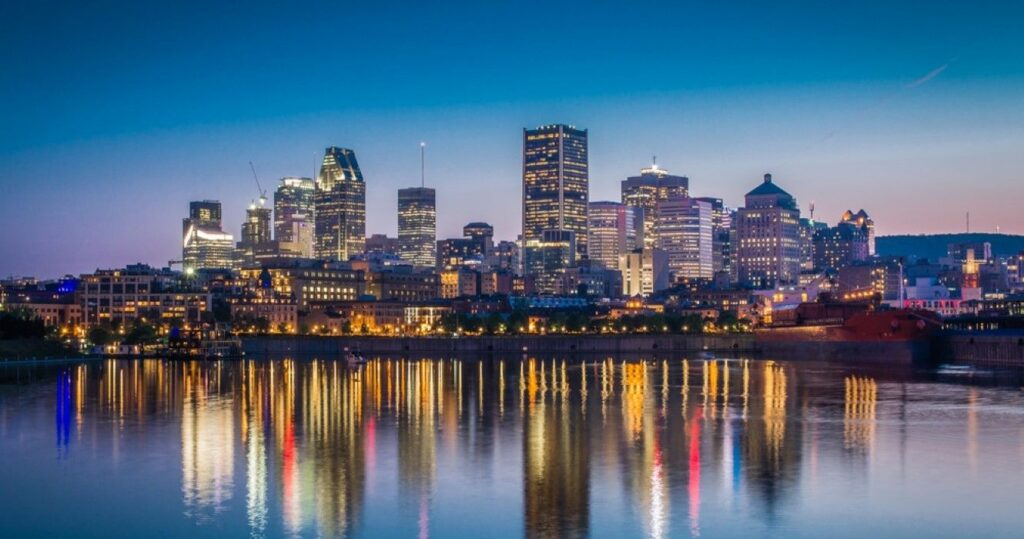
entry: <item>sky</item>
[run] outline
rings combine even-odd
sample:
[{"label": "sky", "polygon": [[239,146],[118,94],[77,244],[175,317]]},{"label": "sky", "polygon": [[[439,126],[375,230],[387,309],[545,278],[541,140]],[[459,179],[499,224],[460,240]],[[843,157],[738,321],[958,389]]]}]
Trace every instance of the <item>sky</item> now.
[{"label": "sky", "polygon": [[521,227],[521,129],[561,122],[589,130],[591,200],[619,200],[619,182],[651,162],[689,178],[696,196],[719,196],[735,208],[766,172],[797,198],[805,214],[814,200],[816,220],[836,221],[845,209],[866,209],[880,234],[962,232],[969,211],[972,230],[1024,234],[1024,33],[1024,2],[868,2],[396,2],[264,3],[154,2],[4,2],[0,13],[0,275],[53,277],[140,262],[162,266],[181,256],[181,223],[191,199],[221,199],[226,229],[238,238],[245,207],[258,196],[249,161],[269,192],[282,176],[312,176],[327,145],[354,149],[367,183],[367,233],[396,234],[397,189],[419,184],[419,142],[426,141],[426,183],[438,190],[438,237],[458,237],[467,221],[492,222],[498,239],[513,239]]}]

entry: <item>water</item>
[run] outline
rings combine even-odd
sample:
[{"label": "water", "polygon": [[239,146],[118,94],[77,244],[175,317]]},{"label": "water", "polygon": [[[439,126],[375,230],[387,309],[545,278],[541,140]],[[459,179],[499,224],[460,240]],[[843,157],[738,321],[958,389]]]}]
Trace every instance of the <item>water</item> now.
[{"label": "water", "polygon": [[124,536],[583,537],[1020,537],[1024,526],[1024,400],[1019,379],[1000,381],[981,373],[860,370],[820,364],[718,359],[573,362],[511,358],[504,360],[376,360],[356,371],[339,362],[285,360],[233,362],[115,361],[0,367],[1,536]]}]

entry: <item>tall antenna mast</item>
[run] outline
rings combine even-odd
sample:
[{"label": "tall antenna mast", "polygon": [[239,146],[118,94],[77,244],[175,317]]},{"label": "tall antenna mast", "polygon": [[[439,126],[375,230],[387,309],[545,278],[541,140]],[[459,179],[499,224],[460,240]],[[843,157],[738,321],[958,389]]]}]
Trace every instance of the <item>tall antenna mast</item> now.
[{"label": "tall antenna mast", "polygon": [[810,216],[810,220],[813,221],[814,220],[815,202],[812,200],[809,205]]},{"label": "tall antenna mast", "polygon": [[421,153],[421,188],[425,186],[425,149],[426,143],[421,141],[420,145]]}]

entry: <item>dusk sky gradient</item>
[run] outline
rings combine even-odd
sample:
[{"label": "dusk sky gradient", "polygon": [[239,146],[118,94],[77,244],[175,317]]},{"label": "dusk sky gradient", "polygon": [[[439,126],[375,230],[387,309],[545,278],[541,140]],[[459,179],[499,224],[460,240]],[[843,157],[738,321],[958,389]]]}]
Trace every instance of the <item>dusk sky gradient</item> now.
[{"label": "dusk sky gradient", "polygon": [[162,265],[181,256],[181,223],[190,200],[210,198],[224,202],[225,228],[238,238],[245,207],[258,195],[247,162],[252,161],[269,192],[283,175],[312,176],[327,145],[354,149],[367,182],[367,232],[396,234],[396,189],[419,184],[419,141],[427,141],[427,184],[438,189],[438,238],[458,236],[467,221],[488,220],[500,239],[513,239],[521,228],[521,128],[564,122],[589,130],[591,200],[619,200],[619,181],[650,163],[652,153],[670,172],[689,176],[695,195],[723,197],[734,208],[767,171],[806,208],[814,199],[817,218],[834,223],[846,208],[869,211],[880,235],[963,231],[968,210],[974,231],[1024,232],[1024,2],[681,2],[651,3],[455,2],[437,3],[341,2],[299,5],[244,3],[222,6],[183,2],[34,2],[0,5],[0,208],[0,274],[51,277],[138,262]]}]

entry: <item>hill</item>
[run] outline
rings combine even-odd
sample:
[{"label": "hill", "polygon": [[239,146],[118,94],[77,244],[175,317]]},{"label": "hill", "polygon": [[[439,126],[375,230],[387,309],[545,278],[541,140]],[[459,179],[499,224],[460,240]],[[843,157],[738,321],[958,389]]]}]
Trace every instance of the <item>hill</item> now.
[{"label": "hill", "polygon": [[925,258],[934,261],[947,255],[947,247],[948,243],[969,242],[987,242],[991,243],[994,256],[1009,256],[1024,251],[1024,236],[1016,235],[989,233],[957,233],[953,234],[879,236],[876,240],[876,249],[879,255],[885,256],[889,255]]}]

